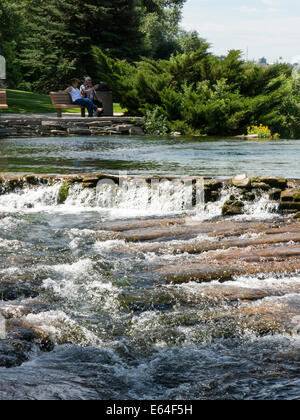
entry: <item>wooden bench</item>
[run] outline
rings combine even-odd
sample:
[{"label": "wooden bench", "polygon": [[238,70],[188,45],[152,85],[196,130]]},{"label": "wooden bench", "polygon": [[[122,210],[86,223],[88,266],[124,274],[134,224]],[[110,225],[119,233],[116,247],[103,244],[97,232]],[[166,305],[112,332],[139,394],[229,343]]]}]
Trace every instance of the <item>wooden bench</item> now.
[{"label": "wooden bench", "polygon": [[70,94],[62,91],[60,92],[51,92],[50,95],[52,103],[52,104],[56,109],[57,107],[57,117],[60,118],[62,117],[62,110],[65,109],[81,108],[81,116],[85,118],[85,107],[78,105],[72,103],[72,100]]},{"label": "wooden bench", "polygon": [[0,91],[0,109],[7,109],[8,107],[7,102],[6,91]]}]

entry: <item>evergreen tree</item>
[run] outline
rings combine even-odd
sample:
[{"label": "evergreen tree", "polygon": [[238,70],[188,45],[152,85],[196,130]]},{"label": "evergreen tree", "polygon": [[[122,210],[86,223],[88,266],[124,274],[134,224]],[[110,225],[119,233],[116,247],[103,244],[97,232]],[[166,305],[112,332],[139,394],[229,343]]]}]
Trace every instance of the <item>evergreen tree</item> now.
[{"label": "evergreen tree", "polygon": [[0,48],[4,42],[8,42],[13,40],[18,41],[22,35],[23,20],[22,15],[23,10],[24,2],[21,1],[1,0],[0,5]]},{"label": "evergreen tree", "polygon": [[10,1],[12,0],[1,0],[0,5],[0,54],[4,56],[6,60],[6,77],[7,75],[6,85],[11,88],[18,88],[21,84],[23,78],[22,75],[20,61],[18,57],[24,33],[24,8],[27,0]]},{"label": "evergreen tree", "polygon": [[26,75],[33,84],[33,89],[45,92],[50,92],[48,90],[60,88],[71,76],[75,72],[78,59],[76,52],[78,41],[73,31],[70,31],[72,15],[73,11],[70,2],[62,0],[49,0],[42,2],[38,0],[33,0],[30,4],[27,13],[29,23],[27,28],[28,34],[25,43],[25,47],[22,53],[22,63],[27,72]]},{"label": "evergreen tree", "polygon": [[98,64],[99,75],[109,74],[109,82],[122,106],[126,107],[130,115],[144,115],[150,122],[167,119],[171,131],[180,131],[187,134],[193,132],[211,135],[231,135],[247,133],[247,126],[263,124],[269,126],[273,132],[277,132],[286,137],[299,138],[300,133],[299,84],[291,75],[292,70],[290,66],[281,64],[267,68],[245,64],[239,51],[233,50],[222,60],[208,52],[209,45],[204,43],[200,49],[189,53],[174,55],[168,60],[144,59],[140,62],[130,63],[105,56],[101,50],[94,48],[95,58]]},{"label": "evergreen tree", "polygon": [[32,0],[27,9],[28,23],[28,35],[25,41],[25,46],[22,56],[24,68],[26,69],[28,78],[33,81],[33,89],[46,92],[52,89],[62,88],[73,75],[83,76],[89,74],[93,76],[93,69],[94,65],[92,50],[93,45],[100,46],[108,55],[118,58],[136,59],[142,51],[142,40],[143,36],[139,29],[140,10],[138,0],[86,0],[84,5],[78,0],[46,0],[42,3],[38,0]]}]

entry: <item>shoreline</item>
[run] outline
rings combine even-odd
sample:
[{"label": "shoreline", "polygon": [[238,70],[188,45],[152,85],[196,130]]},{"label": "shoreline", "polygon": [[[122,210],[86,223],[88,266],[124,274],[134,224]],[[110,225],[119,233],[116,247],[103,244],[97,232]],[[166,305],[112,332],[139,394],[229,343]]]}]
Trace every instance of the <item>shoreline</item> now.
[{"label": "shoreline", "polygon": [[85,118],[72,115],[64,114],[62,118],[58,118],[52,115],[40,115],[29,114],[31,115],[0,114],[0,138],[55,137],[90,136],[119,135],[144,135],[143,125],[145,120],[140,117],[126,117],[122,116]]}]

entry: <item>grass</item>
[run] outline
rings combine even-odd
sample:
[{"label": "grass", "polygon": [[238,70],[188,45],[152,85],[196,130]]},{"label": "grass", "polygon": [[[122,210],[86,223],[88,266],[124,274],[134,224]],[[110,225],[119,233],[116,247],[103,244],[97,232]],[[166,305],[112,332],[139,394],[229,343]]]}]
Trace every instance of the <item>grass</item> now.
[{"label": "grass", "polygon": [[[8,109],[0,111],[0,113],[23,114],[39,114],[56,113],[56,109],[51,104],[50,96],[46,95],[14,90],[7,90],[7,99]],[[122,109],[119,104],[114,104],[114,113],[122,113],[126,112],[126,109]],[[62,112],[68,113],[80,113],[80,109],[77,108],[73,109],[67,109]]]}]

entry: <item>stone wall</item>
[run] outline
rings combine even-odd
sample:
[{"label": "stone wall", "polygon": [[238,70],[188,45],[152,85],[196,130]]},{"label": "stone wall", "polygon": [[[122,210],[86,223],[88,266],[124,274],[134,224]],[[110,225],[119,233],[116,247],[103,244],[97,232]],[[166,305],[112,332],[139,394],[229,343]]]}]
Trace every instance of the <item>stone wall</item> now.
[{"label": "stone wall", "polygon": [[30,117],[24,116],[12,117],[8,115],[0,116],[0,138],[15,137],[37,137],[60,136],[91,136],[114,135],[145,135],[143,130],[144,122],[143,118],[135,117],[107,117],[95,118],[65,117],[61,119],[53,117]]}]

